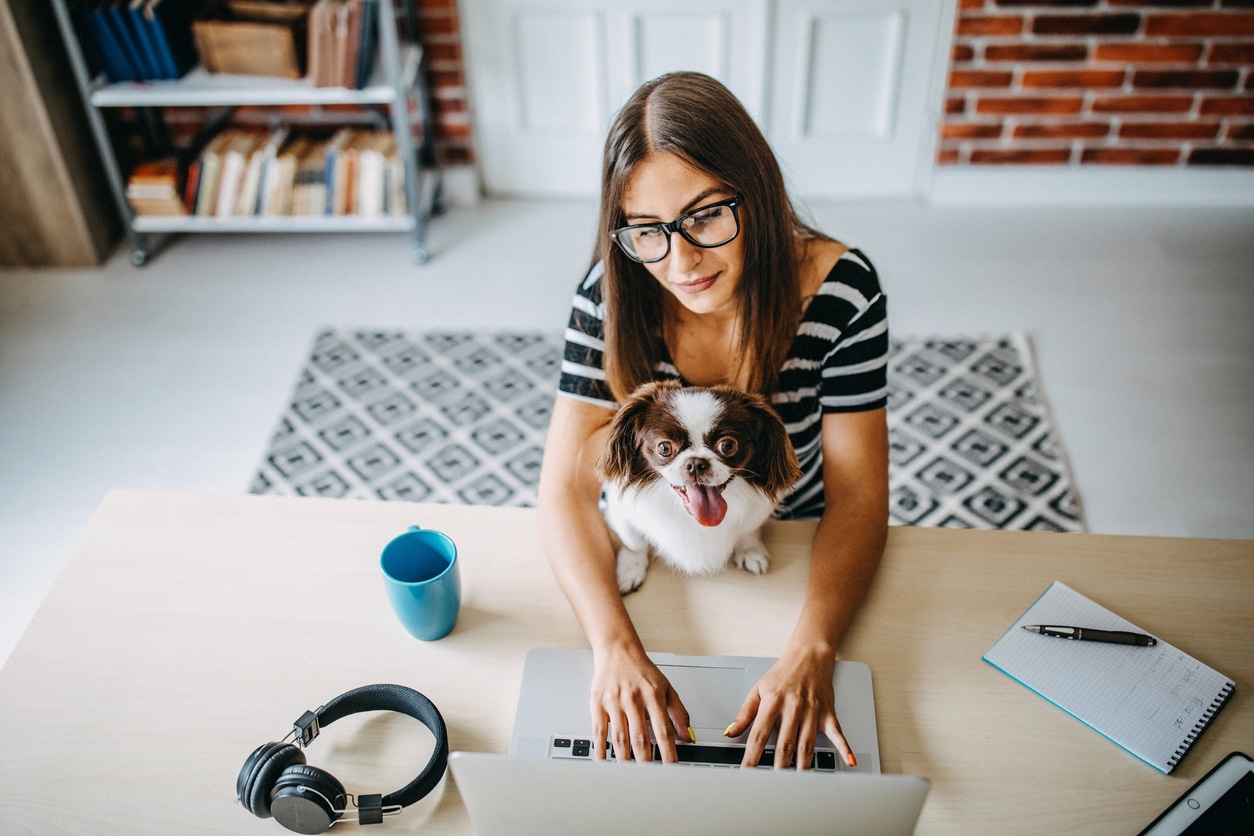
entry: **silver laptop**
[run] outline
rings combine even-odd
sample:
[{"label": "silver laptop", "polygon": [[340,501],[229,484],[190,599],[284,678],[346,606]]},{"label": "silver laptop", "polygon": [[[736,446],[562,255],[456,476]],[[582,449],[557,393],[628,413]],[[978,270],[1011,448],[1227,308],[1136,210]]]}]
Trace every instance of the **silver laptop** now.
[{"label": "silver laptop", "polygon": [[528,654],[509,756],[453,751],[449,766],[479,836],[579,833],[632,834],[655,832],[786,833],[912,834],[930,785],[923,777],[881,775],[869,669],[862,663],[838,662],[834,683],[841,725],[858,759],[858,769],[845,768],[825,737],[818,748],[831,754],[832,760],[816,757],[812,771],[738,770],[743,741],[728,741],[721,736],[750,687],[774,660],[754,657],[696,657],[650,654],[678,691],[690,713],[699,743],[681,745],[681,765],[601,763],[579,750],[591,747],[588,696],[592,672],[591,653],[583,650],[537,649]]}]

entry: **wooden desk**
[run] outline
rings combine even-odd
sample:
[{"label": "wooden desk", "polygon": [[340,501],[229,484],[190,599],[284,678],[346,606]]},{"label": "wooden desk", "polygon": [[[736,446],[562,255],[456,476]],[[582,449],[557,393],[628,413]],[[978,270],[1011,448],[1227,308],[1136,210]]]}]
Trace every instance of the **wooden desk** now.
[{"label": "wooden desk", "polygon": [[[397,503],[117,492],[106,500],[0,676],[0,831],[286,833],[277,823],[254,819],[234,803],[234,778],[252,748],[283,736],[301,712],[363,683],[398,682],[427,693],[445,715],[454,749],[506,752],[525,650],[540,645],[587,646],[541,555],[533,510]],[[1254,750],[1254,542],[983,532],[899,528],[892,531],[883,567],[844,647],[845,657],[867,661],[873,670],[884,771],[925,775],[934,782],[918,832],[1133,833],[1232,749]],[[1237,680],[1236,695],[1173,775],[1165,777],[981,661],[981,655],[1055,578],[1062,580]],[[734,571],[707,579],[681,579],[656,566],[629,604],[648,649],[693,654],[775,655],[793,625],[804,581],[812,523],[784,523],[767,528],[774,565],[764,577]],[[385,600],[376,557],[385,543],[412,522],[445,530],[460,544],[464,597],[462,616],[452,635],[436,643],[415,642],[398,625]],[[361,715],[330,726],[308,751],[310,762],[332,771],[353,791],[393,791],[408,781],[425,760],[429,737],[415,721],[392,715]],[[467,833],[470,825],[453,783],[447,779],[435,795],[378,830]]]}]

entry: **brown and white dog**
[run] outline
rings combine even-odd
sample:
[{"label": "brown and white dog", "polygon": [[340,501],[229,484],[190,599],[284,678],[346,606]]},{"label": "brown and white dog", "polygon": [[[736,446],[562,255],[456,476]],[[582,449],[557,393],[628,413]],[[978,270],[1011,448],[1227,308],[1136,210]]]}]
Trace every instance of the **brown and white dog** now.
[{"label": "brown and white dog", "polygon": [[623,546],[617,552],[617,578],[620,591],[627,594],[640,586],[646,576],[650,546],[658,557],[677,570],[692,574],[715,573],[730,563],[758,575],[766,571],[770,561],[758,532],[778,501],[800,475],[799,463],[781,419],[763,398],[726,387],[684,387],[673,381],[645,383],[624,403],[611,422],[606,447],[596,466],[604,483],[607,502],[606,519]]}]

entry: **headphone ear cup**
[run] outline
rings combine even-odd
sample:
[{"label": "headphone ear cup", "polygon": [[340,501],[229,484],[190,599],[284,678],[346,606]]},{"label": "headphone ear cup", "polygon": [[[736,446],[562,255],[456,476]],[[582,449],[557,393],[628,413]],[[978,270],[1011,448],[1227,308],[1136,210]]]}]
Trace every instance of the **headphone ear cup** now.
[{"label": "headphone ear cup", "polygon": [[272,742],[259,747],[247,759],[237,779],[237,797],[246,810],[260,818],[268,818],[272,815],[270,807],[271,794],[275,783],[287,767],[307,762],[304,753],[295,745]]},{"label": "headphone ear cup", "polygon": [[347,795],[343,786],[334,776],[322,769],[304,764],[296,764],[285,769],[274,785],[270,805],[270,809],[276,821],[288,829],[301,834],[317,834],[325,832],[342,815],[340,811],[347,802]]}]

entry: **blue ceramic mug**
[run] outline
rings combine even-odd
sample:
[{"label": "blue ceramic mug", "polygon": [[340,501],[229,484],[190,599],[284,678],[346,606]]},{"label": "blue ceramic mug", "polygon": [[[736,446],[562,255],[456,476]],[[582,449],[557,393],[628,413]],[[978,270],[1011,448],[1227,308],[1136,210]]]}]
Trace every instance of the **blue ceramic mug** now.
[{"label": "blue ceramic mug", "polygon": [[453,629],[459,613],[461,592],[456,546],[448,536],[438,531],[413,526],[387,544],[381,555],[381,564],[386,590],[393,609],[407,631],[419,640],[430,641],[442,638]]}]

